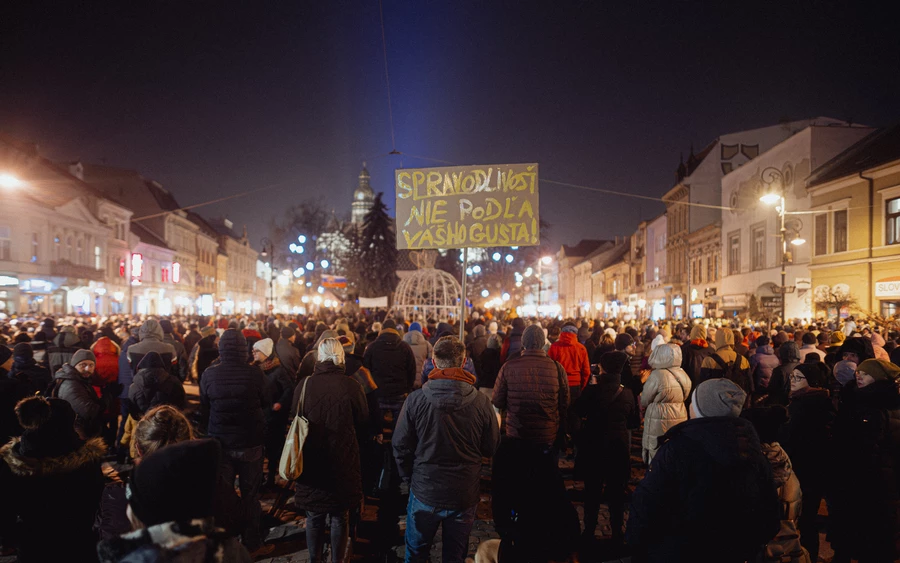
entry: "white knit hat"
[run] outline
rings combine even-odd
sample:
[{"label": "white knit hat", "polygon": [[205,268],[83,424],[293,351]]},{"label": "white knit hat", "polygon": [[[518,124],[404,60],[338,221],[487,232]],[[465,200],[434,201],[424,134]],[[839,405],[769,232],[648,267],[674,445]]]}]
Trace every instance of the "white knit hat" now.
[{"label": "white knit hat", "polygon": [[272,354],[274,347],[274,341],[270,338],[266,338],[256,342],[253,346],[253,350],[258,350],[264,354],[266,358],[269,358]]}]

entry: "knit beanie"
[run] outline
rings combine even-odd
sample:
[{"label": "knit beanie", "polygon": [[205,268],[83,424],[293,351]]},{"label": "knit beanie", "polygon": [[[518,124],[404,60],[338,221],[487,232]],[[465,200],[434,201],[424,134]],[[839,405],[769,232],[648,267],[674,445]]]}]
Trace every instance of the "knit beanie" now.
[{"label": "knit beanie", "polygon": [[757,347],[768,346],[770,342],[770,340],[768,336],[764,334],[758,337],[755,341]]},{"label": "knit beanie", "polygon": [[173,333],[173,326],[170,320],[166,319],[159,320],[159,324],[162,329],[164,334],[169,334]]},{"label": "knit beanie", "polygon": [[269,358],[272,354],[274,346],[274,341],[270,338],[266,338],[258,341],[253,345],[253,349],[262,352],[266,358]]},{"label": "knit beanie", "polygon": [[[16,345],[13,349],[13,355],[17,358],[29,359],[33,358],[33,350],[32,346],[28,343],[23,342]],[[1,351],[0,355],[2,355]]]},{"label": "knit beanie", "polygon": [[730,416],[739,417],[746,398],[746,393],[732,381],[724,378],[714,378],[705,381],[696,388],[693,399],[693,405],[702,417]]},{"label": "knit beanie", "polygon": [[846,360],[843,360],[836,363],[833,371],[835,379],[843,386],[855,379],[855,375],[857,368],[857,364]]},{"label": "knit beanie", "polygon": [[74,428],[76,415],[70,404],[65,400],[54,398],[47,399],[39,396],[32,396],[19,401],[15,408],[16,417],[23,430],[20,441],[19,452],[23,456],[33,458],[49,458],[60,457],[76,450],[82,444]]},{"label": "knit beanie", "polygon": [[410,324],[409,328],[409,332],[415,331],[422,332],[422,328],[420,323],[416,322],[414,322]]},{"label": "knit beanie", "polygon": [[93,361],[96,365],[96,358],[93,352],[89,350],[80,349],[74,353],[70,361],[69,360],[69,365],[74,366],[83,361]]},{"label": "knit beanie", "polygon": [[526,327],[522,335],[522,346],[524,350],[538,350],[543,348],[546,342],[546,340],[543,329],[537,324]]},{"label": "knit beanie", "polygon": [[191,440],[166,446],[144,458],[140,464],[135,467],[128,491],[129,503],[138,519],[148,527],[167,522],[188,522],[193,519],[212,517],[217,484],[218,469],[221,449],[217,441],[210,440]]},{"label": "knit beanie", "polygon": [[577,334],[578,330],[576,326],[573,324],[567,324],[562,327],[561,332],[566,332],[574,334]]},{"label": "knit beanie", "polygon": [[833,331],[830,336],[830,343],[833,345],[837,345],[842,343],[845,339],[845,335],[840,331]]},{"label": "knit beanie", "polygon": [[288,339],[296,335],[296,331],[290,326],[286,326],[281,329],[280,334],[281,338]]},{"label": "knit beanie", "polygon": [[621,333],[623,334],[618,334],[615,338],[615,349],[621,351],[625,350],[629,346],[634,345],[634,339],[631,335],[626,333]]},{"label": "knit beanie", "polygon": [[876,381],[889,380],[896,381],[900,376],[900,367],[887,361],[878,359],[868,359],[859,364],[857,371],[865,373],[869,375]]},{"label": "knit beanie", "polygon": [[391,318],[388,318],[383,321],[382,326],[382,330],[387,329],[396,329],[397,326],[395,320]]},{"label": "knit beanie", "polygon": [[0,365],[4,364],[8,360],[13,357],[13,352],[9,348],[4,345],[0,344]]},{"label": "knit beanie", "polygon": [[620,374],[628,360],[627,355],[621,352],[607,352],[600,357],[600,365],[604,373],[611,374]]}]

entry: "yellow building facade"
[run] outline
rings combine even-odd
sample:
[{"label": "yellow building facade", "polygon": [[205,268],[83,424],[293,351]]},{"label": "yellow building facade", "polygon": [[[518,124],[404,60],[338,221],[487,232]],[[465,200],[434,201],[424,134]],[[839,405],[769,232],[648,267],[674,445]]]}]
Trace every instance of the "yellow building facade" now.
[{"label": "yellow building facade", "polygon": [[[857,310],[842,311],[842,315],[858,313],[876,313],[886,316],[900,315],[900,126],[877,131],[815,172],[806,186],[810,197],[812,231],[810,271],[814,295],[829,288],[836,292],[849,292],[858,302]],[[818,310],[817,316],[825,316],[827,311]]]}]

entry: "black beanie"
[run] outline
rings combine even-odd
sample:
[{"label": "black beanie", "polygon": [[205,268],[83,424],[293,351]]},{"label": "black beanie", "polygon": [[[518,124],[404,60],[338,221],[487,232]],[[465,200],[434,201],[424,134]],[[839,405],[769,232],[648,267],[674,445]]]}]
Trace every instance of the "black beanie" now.
[{"label": "black beanie", "polygon": [[615,349],[620,351],[624,351],[628,346],[634,345],[634,337],[627,333],[623,333],[616,336],[615,341]]},{"label": "black beanie", "polygon": [[217,484],[221,448],[216,440],[192,440],[169,445],[144,458],[140,464],[135,467],[129,488],[129,501],[133,512],[144,525],[151,526],[171,521],[183,522],[212,516]]},{"label": "black beanie", "polygon": [[65,400],[54,398],[47,399],[39,396],[24,398],[16,404],[15,411],[18,422],[23,429],[19,450],[23,456],[37,459],[61,457],[74,451],[80,447],[81,442],[74,428],[76,415],[70,404]]},{"label": "black beanie", "polygon": [[164,334],[169,334],[173,333],[173,326],[170,320],[166,319],[159,320],[159,324],[162,329]]},{"label": "black beanie", "polygon": [[32,346],[28,343],[22,343],[16,344],[13,350],[13,354],[16,358],[20,358],[29,359],[33,358],[33,350]]},{"label": "black beanie", "polygon": [[290,326],[287,326],[282,328],[280,333],[281,337],[281,338],[288,339],[296,335],[296,333],[294,329]]},{"label": "black beanie", "polygon": [[616,352],[607,352],[600,357],[600,365],[605,373],[612,374],[620,374],[628,361],[627,354],[618,351]]}]

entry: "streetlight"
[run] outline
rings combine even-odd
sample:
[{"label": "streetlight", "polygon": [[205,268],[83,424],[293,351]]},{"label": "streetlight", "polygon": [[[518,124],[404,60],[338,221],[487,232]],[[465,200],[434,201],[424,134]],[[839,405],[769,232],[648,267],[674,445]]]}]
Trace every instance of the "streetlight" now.
[{"label": "streetlight", "polygon": [[0,173],[0,187],[7,189],[13,189],[21,187],[25,185],[23,181],[16,176],[10,173],[2,172],[4,173]]},{"label": "streetlight", "polygon": [[[776,208],[780,221],[780,231],[782,248],[781,261],[781,284],[780,288],[781,300],[781,322],[784,323],[786,318],[786,269],[789,257],[787,247],[788,238],[785,223],[786,208],[784,195],[786,188],[784,175],[778,168],[768,167],[761,172],[761,181],[766,186],[764,195],[760,196],[760,201],[769,205],[778,204]],[[790,242],[795,246],[800,246],[806,242],[801,236],[797,227]],[[780,185],[780,190],[773,186]]]},{"label": "streetlight", "polygon": [[275,301],[274,288],[275,277],[274,264],[274,243],[269,239],[265,237],[261,240],[262,249],[261,254],[264,258],[268,257],[268,259],[270,270],[270,278],[269,282],[270,290],[269,304],[268,307],[272,310],[274,310]]}]

